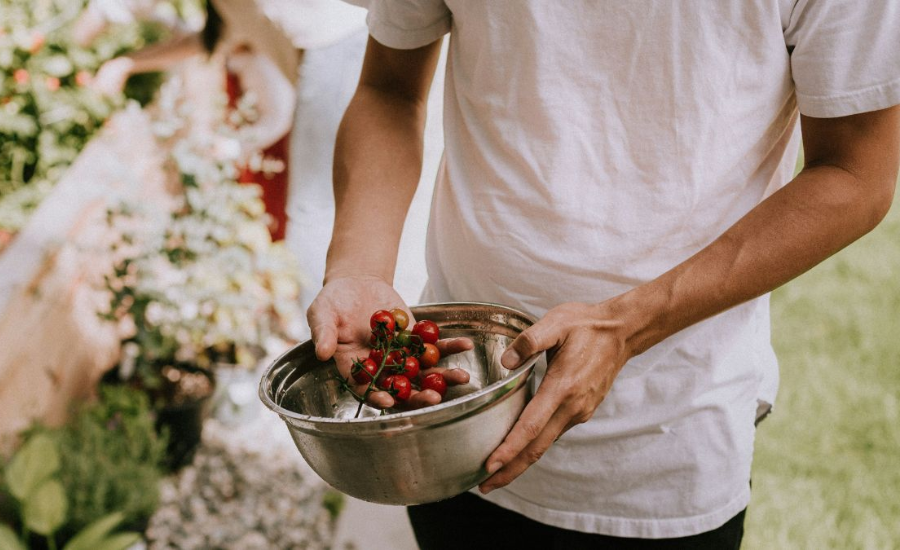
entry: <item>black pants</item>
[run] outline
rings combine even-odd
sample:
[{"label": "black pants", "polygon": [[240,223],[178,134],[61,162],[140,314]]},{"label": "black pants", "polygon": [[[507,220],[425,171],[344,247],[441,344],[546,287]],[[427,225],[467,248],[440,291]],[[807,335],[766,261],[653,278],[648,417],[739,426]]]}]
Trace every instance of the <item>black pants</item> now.
[{"label": "black pants", "polygon": [[604,549],[627,550],[661,549],[670,550],[738,550],[741,544],[745,511],[741,512],[722,526],[712,531],[692,536],[672,539],[632,539],[576,532],[542,524],[515,512],[499,507],[468,492],[456,497],[436,503],[408,507],[408,513],[419,547],[423,550],[464,550],[479,549],[552,550]]}]

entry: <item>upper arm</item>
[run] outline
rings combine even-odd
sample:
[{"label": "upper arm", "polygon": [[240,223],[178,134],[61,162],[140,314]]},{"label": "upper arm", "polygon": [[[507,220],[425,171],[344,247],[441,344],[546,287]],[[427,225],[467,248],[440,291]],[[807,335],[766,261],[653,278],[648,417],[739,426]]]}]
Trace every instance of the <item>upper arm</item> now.
[{"label": "upper arm", "polygon": [[395,97],[425,104],[440,54],[441,39],[416,49],[396,49],[383,45],[370,36],[367,45],[359,86],[368,87]]},{"label": "upper arm", "polygon": [[836,167],[846,171],[867,185],[873,185],[893,191],[900,163],[900,105],[885,109],[835,118],[817,118],[801,115],[801,126],[805,158],[805,168],[827,165]]},{"label": "upper arm", "polygon": [[900,4],[894,0],[873,0],[865,2],[854,0],[797,0],[785,22],[784,37],[790,56],[791,72],[801,119],[806,168],[833,167],[852,177],[848,191],[862,189],[860,197],[870,200],[876,212],[890,206],[897,175],[900,121],[897,105],[900,101],[900,65],[897,54],[896,38],[900,28]]}]

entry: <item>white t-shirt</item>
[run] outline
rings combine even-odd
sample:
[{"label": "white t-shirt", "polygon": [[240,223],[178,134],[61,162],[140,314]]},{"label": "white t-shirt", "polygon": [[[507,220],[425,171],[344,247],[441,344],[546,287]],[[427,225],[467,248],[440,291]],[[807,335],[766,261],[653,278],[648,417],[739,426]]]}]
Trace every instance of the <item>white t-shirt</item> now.
[{"label": "white t-shirt", "polygon": [[[621,0],[371,0],[368,22],[372,36],[389,47],[415,49],[451,32],[445,90],[445,159],[435,190],[428,240],[429,300],[478,300],[507,304],[539,315],[564,301],[598,302],[647,282],[699,251],[791,177],[798,151],[798,113],[831,118],[900,104],[900,3],[895,0],[726,0],[711,2]],[[778,367],[770,342],[769,297],[761,297],[680,332],[626,364],[592,420],[571,430],[515,482],[485,498],[542,522],[579,531],[648,538],[687,536],[716,528],[747,506],[757,401],[774,402]]]}]

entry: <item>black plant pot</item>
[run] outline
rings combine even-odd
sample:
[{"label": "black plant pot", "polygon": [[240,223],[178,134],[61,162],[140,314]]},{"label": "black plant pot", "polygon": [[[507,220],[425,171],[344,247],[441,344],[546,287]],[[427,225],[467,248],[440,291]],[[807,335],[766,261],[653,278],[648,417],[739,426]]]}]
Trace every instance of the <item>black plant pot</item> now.
[{"label": "black plant pot", "polygon": [[[104,383],[124,383],[146,392],[151,402],[156,418],[155,425],[158,433],[167,437],[167,450],[164,465],[173,472],[190,463],[201,440],[203,423],[209,414],[216,381],[212,371],[188,364],[177,364],[160,368],[163,373],[161,384],[156,382],[151,390],[137,377],[124,381],[119,377],[116,367],[103,377]],[[185,391],[185,382],[193,376],[193,390]],[[202,389],[197,391],[198,374],[203,380]],[[170,371],[177,371],[180,375],[169,378]]]},{"label": "black plant pot", "polygon": [[159,433],[168,435],[166,459],[166,465],[172,472],[190,463],[201,440],[203,423],[207,415],[209,397],[203,399],[175,405],[166,405],[157,410],[156,428]]},{"label": "black plant pot", "polygon": [[202,438],[202,430],[204,421],[209,415],[211,399],[215,390],[215,379],[209,370],[183,365],[177,368],[186,374],[193,376],[200,374],[208,380],[207,391],[199,395],[180,395],[175,389],[178,383],[163,389],[163,399],[156,399],[156,427],[158,432],[167,436],[166,465],[170,471],[175,471],[190,463]]}]

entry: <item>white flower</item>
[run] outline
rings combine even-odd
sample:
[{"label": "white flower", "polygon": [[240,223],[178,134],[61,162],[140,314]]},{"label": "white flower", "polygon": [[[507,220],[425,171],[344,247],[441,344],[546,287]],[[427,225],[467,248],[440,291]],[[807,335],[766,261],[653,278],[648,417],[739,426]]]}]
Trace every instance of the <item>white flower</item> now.
[{"label": "white flower", "polygon": [[164,319],[164,309],[161,303],[157,302],[151,302],[147,307],[145,311],[145,321],[151,325],[157,325]]},{"label": "white flower", "polygon": [[193,301],[187,301],[181,305],[180,310],[181,317],[188,320],[196,318],[199,312],[199,307],[197,303]]},{"label": "white flower", "polygon": [[240,142],[236,139],[221,137],[219,137],[214,141],[212,150],[214,158],[221,162],[235,161],[241,156],[241,147]]}]

